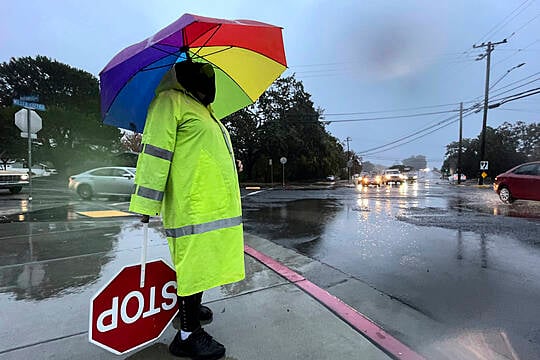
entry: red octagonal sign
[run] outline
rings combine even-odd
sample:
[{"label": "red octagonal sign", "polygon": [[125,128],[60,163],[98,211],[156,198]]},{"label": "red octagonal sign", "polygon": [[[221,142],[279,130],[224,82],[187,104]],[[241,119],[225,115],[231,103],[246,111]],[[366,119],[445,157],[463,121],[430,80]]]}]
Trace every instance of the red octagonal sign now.
[{"label": "red octagonal sign", "polygon": [[140,276],[141,268],[140,264],[125,267],[91,299],[90,310],[89,341],[116,354],[122,354],[147,344],[160,337],[177,313],[176,277],[174,270],[163,259],[146,262],[145,286],[140,288]]}]

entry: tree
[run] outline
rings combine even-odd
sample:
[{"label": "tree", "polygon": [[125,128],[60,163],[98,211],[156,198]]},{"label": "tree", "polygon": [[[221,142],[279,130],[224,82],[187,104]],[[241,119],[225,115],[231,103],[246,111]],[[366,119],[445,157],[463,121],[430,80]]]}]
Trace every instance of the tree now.
[{"label": "tree", "polygon": [[412,156],[403,160],[402,162],[404,166],[413,168],[414,170],[418,170],[423,169],[427,167],[427,161],[425,156],[423,155],[418,155],[416,156]]},{"label": "tree", "polygon": [[4,108],[0,107],[0,159],[2,167],[5,168],[9,160],[24,157],[27,152],[27,140],[20,137],[20,131],[14,124],[14,119],[13,112],[8,108]]},{"label": "tree", "polygon": [[123,136],[121,140],[124,150],[137,153],[141,152],[142,142],[142,134],[139,133],[127,132],[123,135]]},{"label": "tree", "polygon": [[340,142],[326,131],[325,124],[319,121],[323,113],[323,109],[315,109],[310,94],[306,92],[301,81],[297,81],[294,75],[278,79],[259,99],[256,103],[227,117],[223,121],[229,130],[235,149],[237,158],[242,160],[244,164],[244,172],[243,176],[252,180],[270,180],[270,174],[269,159],[273,161],[276,179],[281,173],[279,162],[280,157],[286,157],[288,161],[286,166],[287,178],[296,180],[322,178],[329,174],[336,174],[346,166],[347,157]]},{"label": "tree", "polygon": [[[486,127],[486,159],[489,163],[488,176],[493,177],[521,163],[538,159],[540,144],[539,125],[535,123],[528,125],[522,122],[511,124],[506,122],[497,128]],[[479,170],[479,160],[480,137],[473,139],[463,139],[462,154],[462,172],[468,177],[474,177],[478,176]],[[441,170],[450,173],[456,173],[459,144],[457,141],[447,145],[444,163]]]},{"label": "tree", "polygon": [[[12,58],[8,63],[0,63],[0,114],[2,127],[7,127],[8,122],[12,122],[13,114],[19,109],[11,105],[12,99],[27,95],[39,95],[39,101],[47,106],[47,111],[39,113],[43,120],[43,128],[38,134],[39,145],[35,150],[36,160],[51,160],[59,170],[80,169],[95,164],[103,163],[110,153],[119,150],[121,134],[119,129],[102,124],[99,109],[99,92],[98,81],[92,74],[69,66],[43,56]],[[0,151],[14,152],[14,156],[21,156],[20,151],[9,142],[12,130],[0,133]]]}]

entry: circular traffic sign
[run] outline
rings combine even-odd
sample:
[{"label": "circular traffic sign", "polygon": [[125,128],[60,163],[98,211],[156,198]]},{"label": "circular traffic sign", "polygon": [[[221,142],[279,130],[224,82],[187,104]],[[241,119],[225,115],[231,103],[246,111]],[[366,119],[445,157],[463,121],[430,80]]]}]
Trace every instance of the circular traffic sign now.
[{"label": "circular traffic sign", "polygon": [[281,157],[280,159],[280,163],[284,165],[285,164],[287,163],[287,158],[285,157]]}]

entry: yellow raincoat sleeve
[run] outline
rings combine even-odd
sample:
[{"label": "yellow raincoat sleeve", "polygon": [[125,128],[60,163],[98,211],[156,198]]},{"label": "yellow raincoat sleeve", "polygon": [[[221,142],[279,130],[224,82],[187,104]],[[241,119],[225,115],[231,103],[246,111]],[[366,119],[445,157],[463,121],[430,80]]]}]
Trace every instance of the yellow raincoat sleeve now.
[{"label": "yellow raincoat sleeve", "polygon": [[161,211],[161,206],[166,186],[176,141],[178,105],[178,92],[172,90],[159,93],[149,107],[142,139],[142,150],[138,158],[135,181],[136,188],[131,198],[129,210],[136,213],[154,216],[159,215]]}]

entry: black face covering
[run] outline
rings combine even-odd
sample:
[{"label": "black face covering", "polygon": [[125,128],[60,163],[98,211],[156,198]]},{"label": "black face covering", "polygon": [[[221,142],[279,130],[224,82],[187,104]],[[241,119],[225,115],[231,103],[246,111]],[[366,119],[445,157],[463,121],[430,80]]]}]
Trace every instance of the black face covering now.
[{"label": "black face covering", "polygon": [[177,79],[180,84],[206,106],[213,102],[215,98],[215,94],[216,90],[215,85],[215,74],[213,68],[210,64],[206,64],[189,61],[180,62],[175,64],[175,70]]}]

